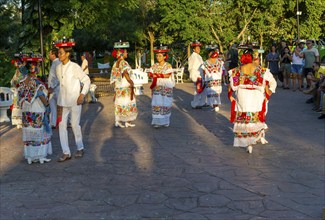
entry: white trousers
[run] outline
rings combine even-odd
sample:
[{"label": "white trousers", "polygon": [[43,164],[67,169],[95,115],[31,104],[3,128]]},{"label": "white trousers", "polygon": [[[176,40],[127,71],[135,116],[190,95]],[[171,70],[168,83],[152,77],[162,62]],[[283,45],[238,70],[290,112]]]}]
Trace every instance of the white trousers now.
[{"label": "white trousers", "polygon": [[56,126],[57,114],[57,96],[56,94],[52,94],[49,100],[50,107],[51,111],[50,116],[50,125],[52,126]]},{"label": "white trousers", "polygon": [[74,134],[75,140],[77,146],[77,150],[81,150],[84,149],[84,145],[83,145],[81,128],[79,124],[80,124],[80,119],[81,115],[82,105],[76,105],[78,106],[68,107],[63,107],[62,116],[62,120],[59,125],[59,132],[61,147],[64,154],[68,154],[71,155],[71,153],[68,141],[68,137],[67,124],[69,114],[70,112],[71,120],[71,126]]}]

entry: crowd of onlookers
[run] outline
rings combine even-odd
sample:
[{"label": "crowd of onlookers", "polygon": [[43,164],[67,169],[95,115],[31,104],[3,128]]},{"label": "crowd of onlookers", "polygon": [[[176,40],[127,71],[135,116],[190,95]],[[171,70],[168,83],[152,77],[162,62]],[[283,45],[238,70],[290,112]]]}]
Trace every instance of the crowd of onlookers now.
[{"label": "crowd of onlookers", "polygon": [[314,46],[315,41],[307,40],[305,44],[304,42],[299,42],[290,49],[286,41],[282,41],[280,46],[277,49],[277,45],[272,45],[270,52],[266,55],[266,62],[274,77],[281,82],[280,86],[284,89],[291,90],[295,92],[298,90],[312,97],[307,100],[306,103],[310,103],[314,105],[313,110],[322,114],[317,118],[324,119],[325,117],[325,107],[324,103],[325,95],[325,67],[321,67],[319,52]]}]

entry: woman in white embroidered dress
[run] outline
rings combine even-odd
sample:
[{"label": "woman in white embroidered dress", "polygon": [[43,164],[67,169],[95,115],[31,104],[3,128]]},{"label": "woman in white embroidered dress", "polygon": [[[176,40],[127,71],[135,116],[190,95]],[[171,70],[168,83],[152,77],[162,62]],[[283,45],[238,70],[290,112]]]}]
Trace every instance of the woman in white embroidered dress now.
[{"label": "woman in white embroidered dress", "polygon": [[[134,84],[129,75],[132,73],[130,66],[126,60],[128,53],[126,47],[123,47],[123,43],[119,44],[115,43],[116,48],[111,55],[118,59],[114,64],[112,68],[110,83],[115,83],[115,95],[114,99],[115,99],[114,105],[115,109],[115,126],[123,128],[126,127],[133,127],[136,125],[130,122],[134,121],[137,117],[138,111],[135,98],[134,91]],[[124,122],[126,124],[121,124]]]},{"label": "woman in white embroidered dress", "polygon": [[223,61],[219,60],[218,57],[218,52],[214,51],[209,55],[208,61],[207,59],[200,67],[201,76],[204,82],[206,94],[207,96],[207,104],[214,108],[212,109],[217,112],[219,111],[219,105],[221,105],[221,102],[220,95],[222,91],[222,73]]},{"label": "woman in white embroidered dress", "polygon": [[169,127],[170,123],[171,110],[173,102],[173,88],[175,85],[175,81],[172,66],[165,60],[169,58],[167,53],[169,50],[165,47],[161,47],[154,50],[158,63],[153,64],[149,72],[149,77],[153,79],[150,87],[152,90],[152,124],[156,129],[162,126]]},{"label": "woman in white embroidered dress", "polygon": [[48,100],[47,95],[47,91],[44,84],[39,81],[36,77],[37,68],[36,64],[28,63],[23,67],[21,67],[21,72],[25,77],[20,83],[18,88],[19,100],[19,104],[22,109],[22,122],[23,126],[22,130],[23,134],[24,150],[24,156],[27,160],[29,165],[33,162],[38,162],[42,163],[51,161],[47,158],[46,158],[48,154],[52,154],[51,135],[52,134],[50,125],[49,124],[49,117],[50,109]]},{"label": "woman in white embroidered dress", "polygon": [[18,86],[21,79],[22,81],[23,77],[23,76],[21,72],[20,71],[20,67],[24,66],[23,65],[22,59],[18,58],[16,60],[12,60],[12,63],[15,65],[16,69],[15,73],[12,79],[11,80],[11,88],[14,94],[13,98],[13,102],[11,115],[12,125],[16,125],[18,129],[22,128],[22,112],[20,107],[18,103]]},{"label": "woman in white embroidered dress", "polygon": [[[269,69],[263,68],[254,62],[253,64],[253,57],[250,51],[245,51],[241,58],[242,66],[229,71],[230,79],[230,84],[228,96],[231,102],[231,117],[230,121],[234,123],[233,131],[235,135],[234,140],[234,147],[246,147],[248,153],[252,153],[253,145],[260,141],[263,144],[268,143],[265,139],[265,130],[266,126],[265,121],[265,117],[267,109],[267,102],[269,98],[275,91],[277,85],[275,80]],[[233,92],[237,95],[233,96]]]}]

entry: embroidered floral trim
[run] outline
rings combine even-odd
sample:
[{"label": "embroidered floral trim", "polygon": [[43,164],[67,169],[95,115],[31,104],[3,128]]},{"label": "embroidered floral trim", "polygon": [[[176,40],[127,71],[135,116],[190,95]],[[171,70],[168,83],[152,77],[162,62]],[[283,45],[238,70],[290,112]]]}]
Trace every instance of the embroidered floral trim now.
[{"label": "embroidered floral trim", "polygon": [[19,99],[19,103],[21,103],[24,101],[31,103],[33,102],[37,94],[37,91],[42,87],[44,87],[44,85],[35,78],[31,78],[28,84],[24,83],[26,82],[25,80],[21,82],[20,81],[18,92]]},{"label": "embroidered floral trim", "polygon": [[23,127],[27,127],[40,128],[43,126],[43,113],[37,112],[22,112],[22,119]]},{"label": "embroidered floral trim", "polygon": [[207,61],[204,62],[205,72],[206,73],[216,73],[221,71],[222,69],[222,64],[218,59],[217,62],[213,64],[211,64]]},{"label": "embroidered floral trim", "polygon": [[44,145],[48,144],[51,140],[52,139],[46,139],[42,141],[24,141],[24,146],[34,146],[32,147]]},{"label": "embroidered floral trim", "polygon": [[212,80],[207,82],[206,81],[207,87],[209,87],[220,86],[221,84],[221,80]]},{"label": "embroidered floral trim", "polygon": [[235,122],[238,123],[244,123],[246,124],[251,123],[255,123],[260,122],[259,115],[259,113],[258,112],[254,113],[250,112],[237,112]]},{"label": "embroidered floral trim", "polygon": [[156,86],[153,90],[153,95],[157,95],[166,96],[170,98],[174,97],[173,96],[173,89],[168,87],[160,86]]},{"label": "embroidered floral trim", "polygon": [[239,132],[235,132],[234,134],[235,138],[244,138],[255,137],[259,137],[261,132],[262,131],[258,131],[256,132],[247,133]]},{"label": "embroidered floral trim", "polygon": [[207,94],[207,98],[215,98],[219,97],[219,94],[218,93],[214,93],[212,94]]},{"label": "embroidered floral trim", "polygon": [[138,113],[138,111],[137,107],[135,103],[131,103],[127,105],[115,105],[115,114],[121,116],[130,116]]},{"label": "embroidered floral trim", "polygon": [[171,107],[163,106],[152,106],[152,114],[155,115],[166,115],[171,113]]},{"label": "embroidered floral trim", "polygon": [[232,76],[233,84],[234,86],[245,85],[252,85],[261,86],[263,85],[264,75],[266,71],[266,68],[256,68],[254,72],[251,76],[244,73],[239,69],[241,68],[237,68],[233,70],[232,71]]}]

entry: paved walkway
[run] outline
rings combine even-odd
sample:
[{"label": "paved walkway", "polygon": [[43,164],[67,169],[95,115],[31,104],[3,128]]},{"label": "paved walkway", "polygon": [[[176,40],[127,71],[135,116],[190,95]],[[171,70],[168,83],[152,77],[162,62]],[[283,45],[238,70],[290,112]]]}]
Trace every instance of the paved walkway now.
[{"label": "paved walkway", "polygon": [[[58,137],[58,131],[54,130],[52,162],[45,164],[36,164],[28,165],[22,156],[21,131],[8,124],[1,124],[1,144],[0,148],[1,176],[0,219],[124,219],[182,219],[187,220],[216,219],[220,220],[249,219],[283,219],[287,220],[306,219],[321,219],[324,205],[324,120],[317,119],[318,114],[311,110],[312,106],[304,101],[309,97],[301,93],[279,89],[269,103],[268,124],[270,129],[266,137],[270,144],[256,146],[251,155],[240,149],[232,147],[233,137],[229,120],[229,103],[224,92],[222,97],[223,105],[219,113],[212,112],[208,109],[192,110],[189,105],[193,88],[192,84],[177,84],[174,93],[174,103],[171,126],[167,128],[154,129],[150,126],[151,118],[149,89],[145,87],[146,94],[138,97],[139,115],[134,128],[113,128],[114,119],[112,97],[101,97],[97,104],[84,104],[82,126],[86,151],[84,158],[76,159],[61,163],[55,161],[61,153]],[[70,133],[71,150],[76,151],[72,133]]]}]

